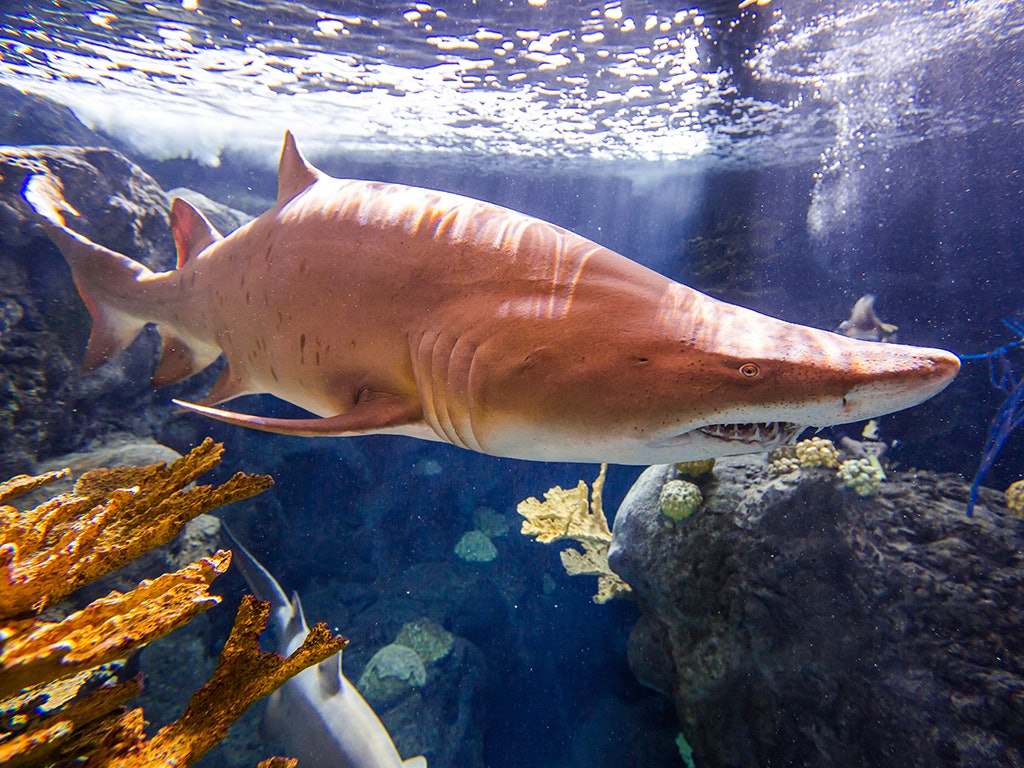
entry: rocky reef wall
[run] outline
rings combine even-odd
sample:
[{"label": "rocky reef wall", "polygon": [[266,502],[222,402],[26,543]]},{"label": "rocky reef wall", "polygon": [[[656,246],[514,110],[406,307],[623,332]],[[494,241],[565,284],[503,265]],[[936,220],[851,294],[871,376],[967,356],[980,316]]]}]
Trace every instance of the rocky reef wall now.
[{"label": "rocky reef wall", "polygon": [[961,477],[924,472],[891,473],[875,494],[863,498],[838,484],[834,469],[810,468],[772,477],[764,455],[719,460],[712,479],[704,485],[705,506],[683,523],[671,523],[658,509],[658,491],[671,466],[649,468],[619,508],[609,560],[613,569],[633,587],[642,611],[629,642],[629,663],[640,681],[673,697],[682,729],[699,766],[957,766],[1024,765],[1024,638],[1019,631],[1024,609],[1024,529],[997,492],[983,491],[984,506],[970,519],[963,513],[968,491]]}]

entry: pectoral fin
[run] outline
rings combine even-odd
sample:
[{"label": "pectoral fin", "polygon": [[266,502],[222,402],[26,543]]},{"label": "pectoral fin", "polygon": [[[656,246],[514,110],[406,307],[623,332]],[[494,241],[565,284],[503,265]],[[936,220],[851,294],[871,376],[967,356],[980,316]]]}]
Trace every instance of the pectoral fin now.
[{"label": "pectoral fin", "polygon": [[398,431],[403,427],[422,423],[422,412],[419,404],[402,397],[388,394],[374,394],[361,397],[351,409],[335,416],[319,418],[294,419],[263,417],[235,412],[178,400],[172,400],[178,406],[226,423],[273,433],[300,436],[348,436]]}]

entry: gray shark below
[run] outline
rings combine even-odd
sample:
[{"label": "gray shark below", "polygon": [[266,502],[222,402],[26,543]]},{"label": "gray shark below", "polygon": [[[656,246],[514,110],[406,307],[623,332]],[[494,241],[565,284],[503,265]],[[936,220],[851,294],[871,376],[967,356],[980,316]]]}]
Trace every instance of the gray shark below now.
[{"label": "gray shark below", "polygon": [[[426,758],[419,756],[402,760],[389,734],[374,711],[341,671],[341,654],[337,653],[314,667],[308,668],[289,680],[270,696],[263,723],[268,734],[280,739],[302,768],[427,768]],[[297,592],[290,601],[276,580],[237,540],[223,523],[222,528],[232,544],[234,563],[255,595],[271,604],[270,620],[277,637],[277,652],[287,656],[300,645],[309,631]]]}]

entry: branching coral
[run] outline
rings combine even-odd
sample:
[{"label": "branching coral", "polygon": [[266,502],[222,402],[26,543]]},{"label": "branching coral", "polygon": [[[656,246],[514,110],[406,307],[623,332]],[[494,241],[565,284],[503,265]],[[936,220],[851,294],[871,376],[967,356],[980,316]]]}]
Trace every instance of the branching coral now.
[{"label": "branching coral", "polygon": [[108,715],[140,691],[142,687],[141,677],[137,676],[124,682],[93,685],[93,680],[105,676],[98,670],[92,669],[55,682],[36,687],[6,701],[0,711],[5,722],[19,727],[17,733],[0,742],[0,763],[8,768],[47,764],[51,755],[66,750],[71,737],[78,734],[79,724],[95,722]]},{"label": "branching coral", "polygon": [[222,651],[218,665],[211,680],[196,693],[181,718],[160,730],[152,739],[133,744],[126,749],[119,746],[107,752],[102,751],[93,757],[111,768],[162,768],[168,765],[188,765],[196,761],[225,736],[230,725],[254,702],[270,693],[295,674],[341,651],[348,641],[331,633],[324,622],[313,626],[300,647],[286,658],[259,650],[258,638],[265,628],[270,606],[248,595],[242,600],[230,635]]},{"label": "branching coral", "polygon": [[[224,448],[208,439],[189,454],[169,465],[159,464],[146,467],[92,470],[80,477],[72,494],[59,496],[23,513],[7,505],[0,508],[0,616],[17,616],[40,611],[89,582],[128,563],[139,555],[174,538],[189,520],[222,505],[258,494],[273,484],[269,477],[237,475],[219,487],[201,486],[184,490],[194,479],[219,463]],[[38,478],[19,477],[0,487],[0,499],[10,499],[60,475],[52,473]]]},{"label": "branching coral", "polygon": [[603,465],[593,484],[592,497],[588,502],[588,487],[582,479],[574,489],[565,490],[557,486],[545,492],[543,503],[533,496],[519,503],[517,510],[524,520],[520,531],[525,535],[532,536],[544,544],[569,539],[582,544],[582,551],[571,548],[560,553],[562,564],[569,575],[598,576],[598,591],[592,599],[598,604],[631,592],[631,588],[608,565],[608,553],[612,535],[602,506],[602,492],[608,465]]},{"label": "branching coral", "polygon": [[[191,519],[218,506],[259,493],[271,484],[271,478],[238,474],[219,487],[202,486],[184,490],[198,475],[219,463],[223,447],[208,440],[177,462],[146,467],[96,470],[80,478],[73,491],[22,512],[6,503],[66,473],[57,472],[37,477],[20,476],[0,486],[0,570],[0,697],[21,690],[0,704],[0,764],[7,766],[45,766],[75,762],[125,768],[192,764],[224,736],[228,727],[250,704],[274,689],[295,673],[340,651],[348,641],[331,634],[323,624],[312,629],[301,647],[286,659],[259,651],[258,638],[266,624],[268,607],[251,597],[244,599],[213,679],[194,696],[184,716],[146,740],[142,710],[126,710],[121,706],[140,689],[141,680],[111,681],[98,665],[125,657],[220,601],[208,592],[208,584],[228,567],[231,553],[220,551],[176,572],[148,580],[126,594],[114,592],[56,623],[31,617],[84,584],[124,564],[149,549],[169,541]],[[260,764],[272,768],[294,767],[294,761],[277,757]]]},{"label": "branching coral", "polygon": [[207,587],[216,576],[226,571],[230,561],[230,552],[220,551],[211,557],[203,559],[177,572],[144,582],[127,594],[116,592],[92,602],[85,608],[56,623],[28,620],[9,622],[0,629],[0,636],[4,641],[0,654],[0,697],[7,696],[29,687],[123,657],[128,652],[168,633],[219,602],[220,598],[209,594]]}]

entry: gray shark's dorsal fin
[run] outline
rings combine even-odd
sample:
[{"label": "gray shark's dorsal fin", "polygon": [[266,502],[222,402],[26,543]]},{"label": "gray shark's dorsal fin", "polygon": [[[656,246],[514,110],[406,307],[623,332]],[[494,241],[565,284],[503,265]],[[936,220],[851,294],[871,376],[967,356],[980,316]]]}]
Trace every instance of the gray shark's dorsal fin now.
[{"label": "gray shark's dorsal fin", "polygon": [[293,591],[291,604],[293,608],[293,613],[288,625],[287,629],[289,636],[296,636],[301,632],[304,637],[309,632],[308,627],[299,595],[297,591]]},{"label": "gray shark's dorsal fin", "polygon": [[321,692],[325,697],[334,696],[341,690],[341,652],[338,652],[321,662],[317,667],[318,679]]},{"label": "gray shark's dorsal fin", "polygon": [[278,190],[277,203],[282,204],[290,200],[315,182],[321,175],[320,171],[309,164],[299,151],[293,135],[290,131],[286,131],[278,171]]},{"label": "gray shark's dorsal fin", "polygon": [[427,762],[425,757],[421,756],[417,756],[404,760],[402,763],[403,768],[427,768]]},{"label": "gray shark's dorsal fin", "polygon": [[290,629],[297,613],[301,615],[301,606],[297,612],[274,577],[238,541],[227,526],[222,520],[221,529],[232,544],[233,555],[232,562],[242,574],[249,587],[258,599],[271,603],[271,619],[282,645],[285,645],[292,636]]},{"label": "gray shark's dorsal fin", "polygon": [[177,253],[177,266],[179,270],[185,263],[214,242],[223,239],[221,235],[203,214],[191,204],[182,198],[175,198],[171,205],[170,220]]}]

